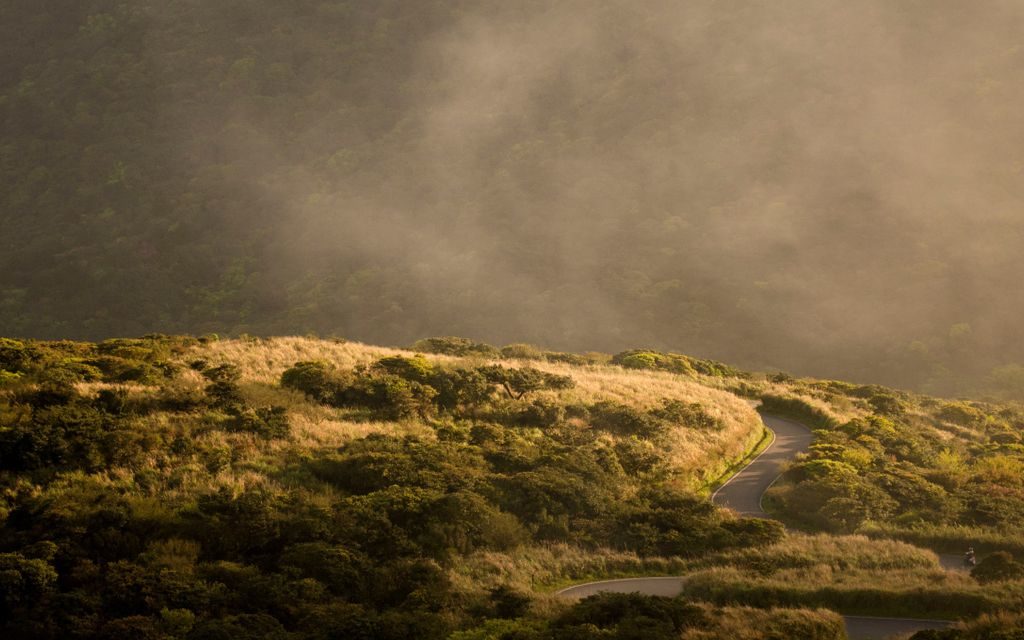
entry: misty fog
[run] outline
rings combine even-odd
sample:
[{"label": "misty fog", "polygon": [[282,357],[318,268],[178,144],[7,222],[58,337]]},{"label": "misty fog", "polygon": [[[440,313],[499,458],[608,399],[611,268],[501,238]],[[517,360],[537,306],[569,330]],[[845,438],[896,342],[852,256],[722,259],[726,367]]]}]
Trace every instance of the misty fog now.
[{"label": "misty fog", "polygon": [[[122,147],[107,154],[128,166],[123,193],[103,187],[81,212],[55,201],[31,217],[12,213],[16,189],[8,188],[2,223],[13,229],[0,262],[0,334],[91,337],[157,331],[335,334],[364,341],[405,344],[430,335],[462,335],[494,343],[529,342],[556,349],[615,351],[637,346],[673,350],[754,368],[909,385],[941,394],[1018,384],[1014,363],[1024,362],[1018,318],[1024,307],[1021,248],[1024,244],[1024,47],[1024,4],[1016,2],[886,1],[494,2],[298,2],[286,8],[263,2],[176,2],[139,4],[125,17],[112,2],[92,2],[79,21],[102,11],[141,30],[140,38],[91,41],[82,56],[115,68],[145,67],[116,87],[122,96],[149,95]],[[132,111],[113,98],[92,94],[84,81],[55,91],[67,113],[83,108],[95,117]],[[45,58],[79,55],[56,44],[4,66],[5,93],[46,69]],[[87,253],[79,268],[45,279],[22,265],[67,261],[72,245]],[[39,239],[60,221],[103,210],[117,211],[64,232],[72,240]],[[35,126],[13,98],[2,104],[8,123],[24,133]],[[49,171],[53,182],[86,182],[85,162]],[[118,290],[132,312],[107,313],[102,292]],[[152,201],[142,210],[131,197],[152,185]],[[122,243],[103,232],[114,219]]]}]

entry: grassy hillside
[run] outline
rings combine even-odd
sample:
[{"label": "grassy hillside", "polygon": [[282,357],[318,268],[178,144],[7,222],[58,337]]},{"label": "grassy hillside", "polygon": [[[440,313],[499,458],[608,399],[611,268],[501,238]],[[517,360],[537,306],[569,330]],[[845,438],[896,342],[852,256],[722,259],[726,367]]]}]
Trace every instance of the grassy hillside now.
[{"label": "grassy hillside", "polygon": [[759,3],[686,2],[516,2],[391,0],[221,0],[6,0],[0,39],[0,335],[95,339],[153,331],[344,335],[371,342],[404,344],[447,331],[500,343],[521,339],[565,349],[621,350],[642,343],[749,365],[884,382],[948,395],[976,390],[1024,399],[1020,318],[1020,150],[1018,5],[1006,2],[977,13],[951,2],[819,2],[813,12],[800,0]]},{"label": "grassy hillside", "polygon": [[[307,338],[229,339],[154,336],[97,343],[0,340],[0,601],[5,637],[160,638],[501,638],[686,637],[763,637],[768,628],[781,637],[840,638],[842,624],[831,610],[973,616],[1015,609],[1024,601],[1024,573],[1012,559],[1001,559],[977,578],[942,571],[933,552],[883,538],[942,533],[954,522],[992,536],[982,552],[1019,550],[1019,539],[1006,528],[1024,513],[1021,503],[1003,501],[1004,520],[968,520],[971,510],[936,512],[893,478],[956,504],[956,489],[1020,453],[977,442],[991,428],[947,423],[953,409],[884,390],[863,397],[842,383],[762,379],[714,362],[655,352],[573,355],[513,344],[503,349],[452,337],[421,341],[413,351]],[[809,459],[797,464],[774,495],[775,508],[789,514],[807,481],[827,481],[804,470],[843,452],[835,439],[873,415],[881,397],[895,397],[908,408],[887,440],[863,436],[857,441],[886,459],[841,496],[850,514],[869,513],[858,522],[822,520],[835,502],[816,510],[800,506],[806,527],[868,532],[872,537],[786,534],[776,522],[736,517],[707,503],[707,485],[761,441],[761,420],[741,395],[779,403],[784,394],[833,420]],[[603,596],[572,605],[550,595],[556,586],[606,576],[693,574],[686,591],[701,602],[629,596]],[[944,434],[944,447],[963,456],[963,485],[930,484],[952,453],[928,454],[923,435]],[[852,504],[855,497],[884,495],[888,513]],[[867,456],[847,443],[848,457],[869,465]],[[917,453],[913,463],[900,461],[900,446]],[[914,509],[913,521],[894,512],[898,505]]]}]

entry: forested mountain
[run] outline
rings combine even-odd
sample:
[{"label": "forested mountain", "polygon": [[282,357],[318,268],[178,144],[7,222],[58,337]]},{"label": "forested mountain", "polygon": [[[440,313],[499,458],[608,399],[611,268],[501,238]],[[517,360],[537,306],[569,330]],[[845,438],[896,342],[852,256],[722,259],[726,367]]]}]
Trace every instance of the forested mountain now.
[{"label": "forested mountain", "polygon": [[1024,57],[1019,41],[1024,10],[1018,3],[902,2],[626,2],[245,0],[2,0],[0,9],[0,335],[94,338],[159,331],[275,334],[317,332],[397,345],[445,332],[500,343],[523,340],[561,349],[621,349],[643,343],[763,368],[873,380],[947,394],[982,388],[996,394],[1024,397],[1024,349],[1019,334],[1024,130],[1019,114]]}]

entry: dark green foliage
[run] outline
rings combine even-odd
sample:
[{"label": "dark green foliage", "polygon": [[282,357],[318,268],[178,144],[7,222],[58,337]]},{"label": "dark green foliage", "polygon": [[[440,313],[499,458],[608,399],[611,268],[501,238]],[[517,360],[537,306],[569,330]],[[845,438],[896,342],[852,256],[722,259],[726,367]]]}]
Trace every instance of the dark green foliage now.
[{"label": "dark green foliage", "polygon": [[279,564],[282,570],[296,572],[302,576],[316,579],[336,595],[349,597],[358,600],[364,598],[363,576],[371,569],[367,566],[370,559],[345,547],[331,545],[322,541],[295,544],[289,547],[280,555]]},{"label": "dark green foliage", "polygon": [[236,383],[220,380],[211,383],[206,389],[206,393],[213,405],[219,407],[229,409],[234,409],[240,406],[243,402],[240,388]]},{"label": "dark green foliage", "polygon": [[99,410],[82,401],[62,396],[55,402],[54,392],[39,392],[32,399],[35,405],[25,409],[0,430],[0,460],[5,469],[15,471],[80,469],[94,471],[118,463],[130,463],[136,452],[132,446],[127,424],[108,412]]},{"label": "dark green foliage", "polygon": [[545,352],[544,359],[550,362],[562,363],[577,366],[582,366],[606,361],[606,357],[599,354],[593,354],[581,355],[573,353],[557,352]]},{"label": "dark green foliage", "polygon": [[[849,388],[842,395],[866,400],[873,414],[840,424],[802,398],[773,396],[765,398],[765,411],[791,415],[817,428],[817,439],[807,459],[791,467],[783,481],[768,492],[766,504],[789,521],[803,527],[847,532],[884,530],[899,531],[903,539],[957,551],[971,543],[970,534],[954,532],[963,525],[993,529],[996,536],[1024,524],[1024,487],[1021,483],[1022,455],[1007,421],[1015,420],[1014,410],[961,402],[943,403],[870,385]],[[801,383],[803,392],[829,399],[835,385],[831,383]],[[1016,549],[1015,543],[1008,537],[1006,548]]]},{"label": "dark green foliage", "polygon": [[[529,393],[544,390],[562,390],[572,388],[575,383],[570,377],[547,373],[533,368],[507,368],[495,365],[473,368],[444,368],[421,357],[409,358],[394,356],[381,359],[368,366],[358,366],[351,372],[341,372],[324,362],[300,362],[282,374],[282,386],[300,390],[315,400],[334,406],[364,408],[381,418],[394,419],[429,416],[436,410],[457,414],[476,413],[489,401],[494,387],[501,388],[509,399],[520,400]],[[539,417],[542,421],[552,424],[560,421],[560,415]],[[531,421],[531,416],[524,416],[521,421]]]},{"label": "dark green foliage", "polygon": [[510,398],[518,400],[523,398],[526,394],[542,390],[560,390],[573,388],[575,384],[571,377],[543,372],[531,367],[515,368],[507,368],[497,365],[482,367],[478,370],[490,384],[500,387],[506,394]]},{"label": "dark green foliage", "polygon": [[435,374],[435,367],[429,361],[422,357],[407,358],[400,356],[394,356],[381,359],[375,362],[372,367],[373,370],[423,384],[429,384]]},{"label": "dark green foliage", "polygon": [[29,346],[20,341],[7,338],[0,338],[0,370],[12,372],[21,372],[26,371],[32,361],[37,357]]},{"label": "dark green foliage", "polygon": [[664,428],[662,421],[656,417],[628,406],[609,401],[603,401],[593,406],[590,411],[592,425],[596,428],[605,430],[624,436],[635,436],[641,438],[653,438],[660,434]]},{"label": "dark green foliage", "polygon": [[681,424],[691,428],[707,430],[716,430],[721,428],[721,424],[698,403],[688,403],[676,400],[666,400],[661,407],[651,411],[652,415],[662,420],[676,424]]},{"label": "dark green foliage", "polygon": [[752,519],[720,520],[711,506],[699,498],[666,488],[654,488],[643,492],[622,510],[616,535],[621,544],[644,555],[676,555],[692,557],[721,546],[738,547],[767,545],[782,539],[784,532],[782,525],[774,521]]},{"label": "dark green foliage", "polygon": [[891,394],[882,393],[878,393],[873,395],[869,398],[869,402],[875,412],[881,415],[896,417],[903,415],[905,408],[899,398]]},{"label": "dark green foliage", "polygon": [[163,336],[155,336],[132,340],[117,340],[96,344],[62,341],[52,342],[20,341],[0,338],[0,382],[9,385],[17,383],[37,383],[46,386],[67,386],[82,382],[133,382],[148,385],[156,385],[167,380],[173,373],[173,368],[165,360],[170,354],[182,352],[190,343],[189,339]]},{"label": "dark green foliage", "polygon": [[380,417],[393,420],[429,415],[432,409],[433,401],[437,394],[433,387],[390,374],[375,374],[366,376],[358,376],[354,385],[345,391],[343,403],[368,408]]},{"label": "dark green foliage", "polygon": [[233,431],[248,432],[253,433],[263,438],[269,439],[286,438],[290,433],[290,427],[288,422],[286,408],[278,406],[271,406],[254,409],[248,408],[240,408],[235,411],[229,424],[229,429]]},{"label": "dark green foliage", "polygon": [[615,449],[617,458],[625,472],[631,474],[638,474],[652,471],[661,461],[658,451],[649,441],[634,439],[626,439],[616,444]]},{"label": "dark green foliage", "polygon": [[971,574],[975,579],[982,583],[987,583],[1012,580],[1019,580],[1024,578],[1024,564],[1017,562],[1009,552],[999,551],[985,557],[972,569]]},{"label": "dark green foliage", "polygon": [[956,402],[943,405],[937,415],[940,419],[955,423],[960,425],[967,426],[981,422],[985,419],[985,413],[979,409],[962,402]]},{"label": "dark green foliage", "polygon": [[494,609],[494,617],[508,619],[518,618],[524,616],[527,612],[531,603],[531,597],[527,594],[518,591],[506,585],[502,585],[492,588],[489,592],[489,597]]},{"label": "dark green foliage", "polygon": [[681,632],[688,627],[698,626],[705,622],[706,614],[700,607],[677,599],[636,594],[603,593],[585,598],[557,618],[551,625],[557,630],[556,637],[577,638],[640,638],[663,639],[678,638]]},{"label": "dark green foliage", "polygon": [[564,422],[566,415],[566,408],[560,403],[544,399],[538,399],[531,402],[522,410],[517,419],[518,423],[525,426],[533,426],[545,428],[556,426]]},{"label": "dark green foliage", "polygon": [[348,379],[327,363],[306,361],[297,363],[282,374],[281,381],[282,386],[300,391],[319,402],[328,404],[336,402],[350,384]]},{"label": "dark green foliage", "polygon": [[452,412],[458,412],[462,410],[472,410],[484,404],[491,396],[492,388],[484,374],[475,369],[456,369],[439,369],[431,376],[429,384],[437,393],[434,400],[440,409]]},{"label": "dark green foliage", "polygon": [[58,574],[46,558],[27,557],[21,553],[0,553],[0,611],[6,619],[19,610],[31,608],[57,587]]},{"label": "dark green foliage", "polygon": [[463,357],[470,356],[476,356],[492,358],[500,357],[501,353],[498,349],[490,345],[459,337],[435,337],[419,340],[413,346],[413,350],[428,353]]},{"label": "dark green foliage", "polygon": [[695,371],[687,358],[673,354],[664,354],[652,351],[632,350],[616,354],[612,359],[612,363],[631,369],[648,369],[669,371],[674,373],[691,374]]},{"label": "dark green foliage", "polygon": [[240,614],[201,623],[189,634],[189,640],[289,640],[290,636],[278,620],[268,614]]},{"label": "dark green foliage", "polygon": [[647,350],[631,350],[616,354],[611,360],[612,364],[617,364],[626,368],[660,370],[674,373],[691,375],[698,374],[716,377],[736,377],[743,378],[748,376],[744,372],[715,361],[698,359],[675,353],[664,353]]}]

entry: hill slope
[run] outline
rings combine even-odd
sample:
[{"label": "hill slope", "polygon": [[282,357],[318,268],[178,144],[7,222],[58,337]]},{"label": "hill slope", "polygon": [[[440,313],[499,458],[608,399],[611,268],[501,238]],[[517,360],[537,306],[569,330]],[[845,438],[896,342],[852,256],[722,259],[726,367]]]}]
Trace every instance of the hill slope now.
[{"label": "hill slope", "polygon": [[[762,637],[766,630],[785,636],[840,638],[843,620],[819,606],[844,612],[973,616],[1020,609],[1024,570],[1002,551],[1021,552],[1017,524],[1024,511],[1011,470],[1021,463],[1019,415],[1007,407],[954,403],[832,381],[765,379],[711,361],[641,350],[609,356],[545,352],[520,344],[501,349],[453,337],[425,340],[413,351],[303,338],[219,340],[154,336],[97,343],[0,341],[0,560],[4,637],[165,638],[500,637],[507,632],[538,640],[565,637]],[[801,527],[844,535],[785,533],[777,522],[738,517],[707,502],[707,489],[762,441],[761,421],[743,397],[760,398],[772,409],[816,423],[818,442],[775,489],[770,509]],[[604,576],[687,574],[691,602],[613,594],[570,605],[546,594],[557,585]],[[984,565],[974,577],[941,569],[934,553],[887,536],[933,546],[978,544]],[[970,502],[979,494],[998,502],[998,510]]]}]

